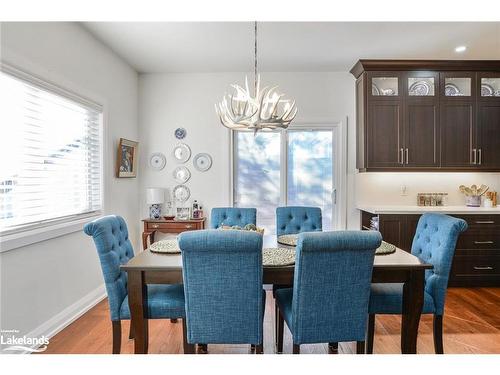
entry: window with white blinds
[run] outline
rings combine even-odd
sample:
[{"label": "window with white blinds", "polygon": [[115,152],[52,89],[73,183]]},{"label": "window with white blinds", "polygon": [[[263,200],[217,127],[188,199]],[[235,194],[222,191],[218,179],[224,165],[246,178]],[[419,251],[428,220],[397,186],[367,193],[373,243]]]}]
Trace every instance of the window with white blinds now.
[{"label": "window with white blinds", "polygon": [[75,218],[99,212],[102,206],[102,183],[101,179],[102,159],[102,111],[101,107],[29,76],[9,72],[4,69],[0,74],[0,234],[6,234]]}]

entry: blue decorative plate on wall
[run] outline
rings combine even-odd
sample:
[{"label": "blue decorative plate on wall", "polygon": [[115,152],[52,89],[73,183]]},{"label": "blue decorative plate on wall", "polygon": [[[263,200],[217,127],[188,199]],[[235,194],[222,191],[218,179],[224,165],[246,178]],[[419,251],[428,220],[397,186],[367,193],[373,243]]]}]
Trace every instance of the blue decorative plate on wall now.
[{"label": "blue decorative plate on wall", "polygon": [[177,128],[174,133],[176,138],[180,140],[185,138],[187,133],[185,129],[183,128]]}]

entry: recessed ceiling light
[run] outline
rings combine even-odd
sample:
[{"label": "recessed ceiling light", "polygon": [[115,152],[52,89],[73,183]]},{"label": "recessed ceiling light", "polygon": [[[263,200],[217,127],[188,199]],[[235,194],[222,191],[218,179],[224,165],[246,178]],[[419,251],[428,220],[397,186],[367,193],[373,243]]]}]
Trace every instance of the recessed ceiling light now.
[{"label": "recessed ceiling light", "polygon": [[465,52],[467,48],[466,46],[458,46],[455,48],[455,52],[460,53]]}]

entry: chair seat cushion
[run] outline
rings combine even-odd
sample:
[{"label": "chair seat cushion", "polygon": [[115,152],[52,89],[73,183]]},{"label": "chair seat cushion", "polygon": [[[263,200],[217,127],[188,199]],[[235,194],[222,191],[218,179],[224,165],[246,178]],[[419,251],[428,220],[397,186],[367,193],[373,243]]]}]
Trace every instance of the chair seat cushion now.
[{"label": "chair seat cushion", "polygon": [[279,307],[281,313],[283,317],[291,331],[293,332],[291,322],[292,324],[292,308],[293,288],[283,288],[275,290],[275,297]]},{"label": "chair seat cushion", "polygon": [[[185,303],[183,286],[182,284],[168,285],[158,285],[148,285],[148,318],[153,319],[166,319],[183,318],[185,315]],[[120,319],[130,319],[130,312],[128,300],[128,294],[122,304],[120,310]]]},{"label": "chair seat cushion", "polygon": [[[402,314],[402,307],[403,283],[374,283],[371,287],[371,293],[369,307],[369,314]],[[424,301],[422,313],[435,313],[435,307],[433,299],[431,295],[424,291]]]}]

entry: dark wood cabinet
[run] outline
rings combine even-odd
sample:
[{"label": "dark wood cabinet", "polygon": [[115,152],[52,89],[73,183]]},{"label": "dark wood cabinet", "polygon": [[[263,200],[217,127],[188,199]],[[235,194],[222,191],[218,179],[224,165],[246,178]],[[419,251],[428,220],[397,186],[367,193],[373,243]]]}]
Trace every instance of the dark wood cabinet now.
[{"label": "dark wood cabinet", "polygon": [[500,127],[500,61],[494,60],[445,61],[433,60],[360,60],[350,72],[356,77],[357,133],[357,168],[361,171],[500,171],[500,138],[498,134]]},{"label": "dark wood cabinet", "polygon": [[[457,242],[455,253],[450,273],[449,286],[456,286],[472,287],[481,286],[500,286],[500,215],[475,214],[477,215],[451,215],[464,219],[468,224],[468,229],[461,234]],[[361,210],[361,229],[369,229],[371,217],[378,216],[379,230],[385,242],[391,243],[406,251],[410,251],[420,215],[408,214],[383,214],[377,215]]]}]

